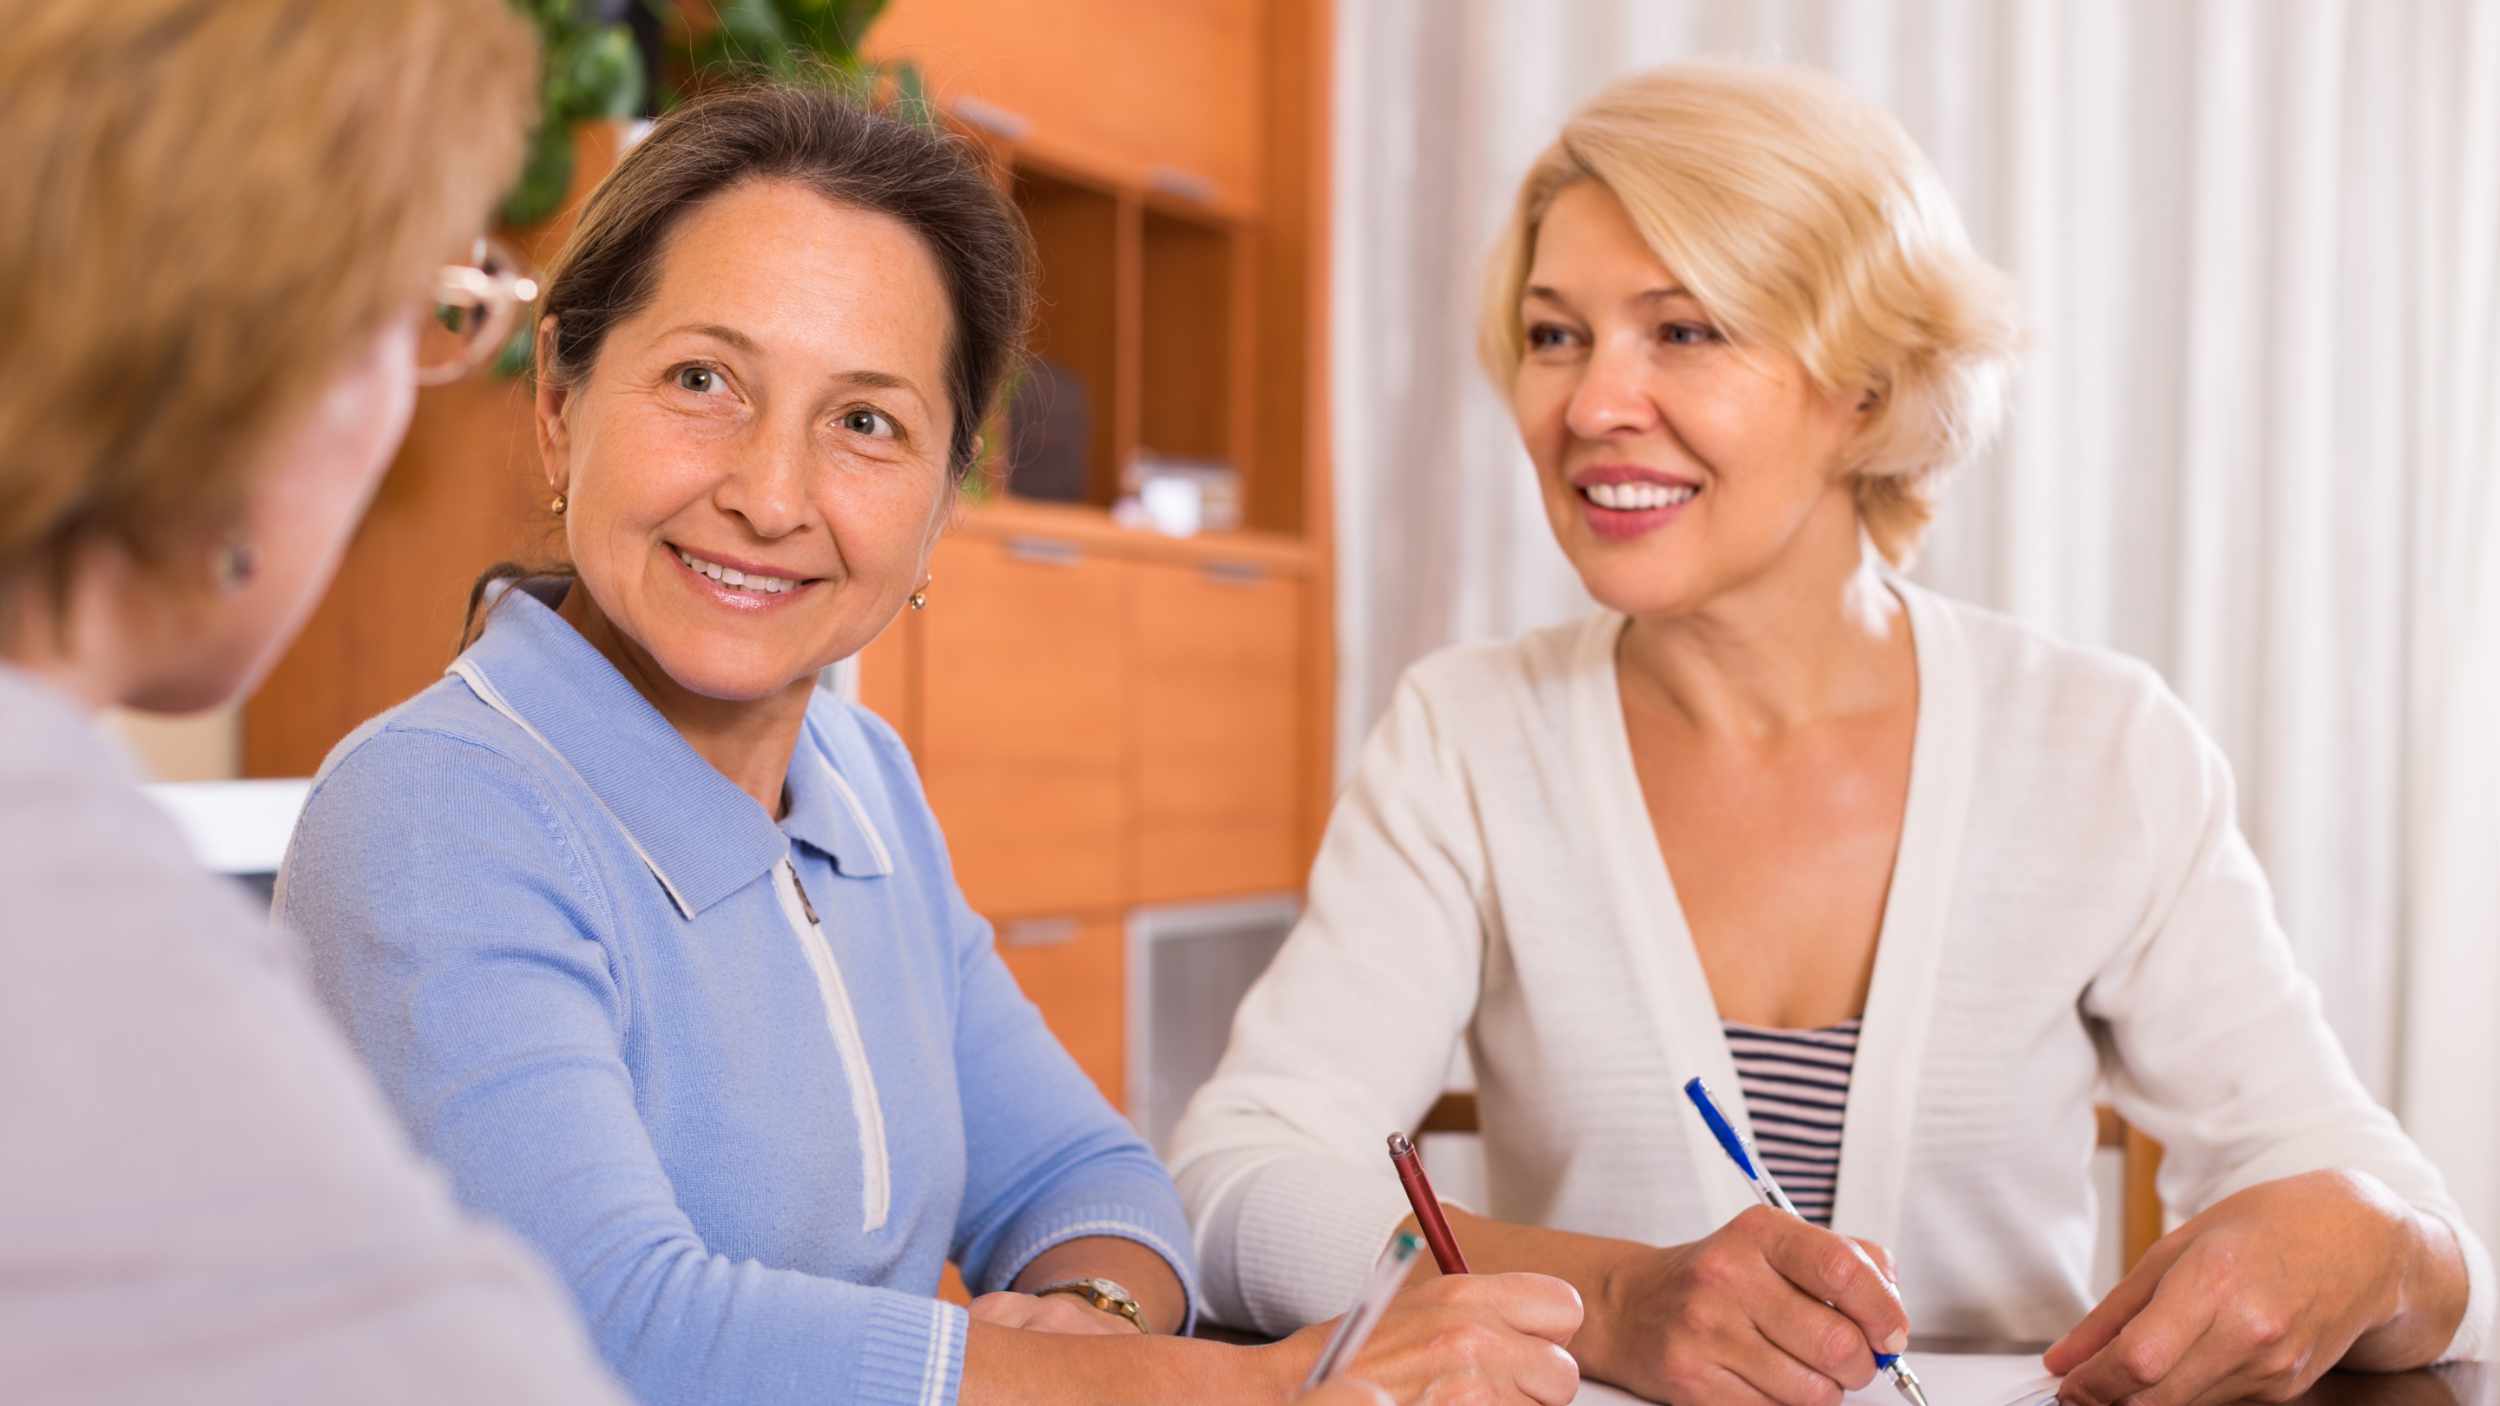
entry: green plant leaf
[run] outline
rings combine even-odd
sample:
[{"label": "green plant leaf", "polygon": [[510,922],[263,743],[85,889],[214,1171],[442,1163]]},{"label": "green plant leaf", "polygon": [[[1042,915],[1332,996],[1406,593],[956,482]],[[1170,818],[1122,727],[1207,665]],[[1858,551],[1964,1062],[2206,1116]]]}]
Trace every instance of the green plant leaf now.
[{"label": "green plant leaf", "polygon": [[536,223],[557,211],[568,192],[575,165],[570,123],[560,121],[544,121],[532,138],[520,177],[504,199],[498,217],[507,225],[524,226]]},{"label": "green plant leaf", "polygon": [[897,59],[882,66],[896,84],[895,114],[905,120],[924,127],[936,125],[937,114],[927,92],[924,75],[915,62]]},{"label": "green plant leaf", "polygon": [[513,380],[526,376],[530,372],[535,346],[535,325],[529,309],[524,309],[524,315],[512,333],[498,350],[490,364],[491,374],[500,379]]},{"label": "green plant leaf", "polygon": [[629,30],[613,25],[579,37],[565,52],[566,69],[563,78],[567,91],[561,110],[574,118],[619,120],[632,117],[641,104],[645,86],[642,65]]}]

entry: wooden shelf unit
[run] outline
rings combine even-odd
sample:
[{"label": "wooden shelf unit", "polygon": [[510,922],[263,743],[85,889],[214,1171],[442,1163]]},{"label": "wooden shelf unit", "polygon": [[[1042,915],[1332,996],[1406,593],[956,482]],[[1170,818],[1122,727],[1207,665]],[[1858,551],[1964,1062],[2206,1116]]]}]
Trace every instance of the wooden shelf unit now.
[{"label": "wooden shelf unit", "polygon": [[[1121,965],[1085,944],[1130,908],[1299,890],[1329,802],[1334,644],[1326,390],[1329,0],[1076,0],[1046,8],[999,0],[896,0],[871,36],[871,51],[918,62],[944,115],[984,143],[1033,230],[1042,268],[1035,353],[1075,377],[1092,417],[1083,503],[1042,503],[1005,496],[969,508],[936,553],[929,611],[902,619],[862,657],[862,696],[911,742],[971,903],[999,926],[1001,949],[1064,1040],[1116,1101],[1120,1091]],[[1179,540],[1116,526],[1107,511],[1137,454],[1227,462],[1241,471],[1246,530]]]}]

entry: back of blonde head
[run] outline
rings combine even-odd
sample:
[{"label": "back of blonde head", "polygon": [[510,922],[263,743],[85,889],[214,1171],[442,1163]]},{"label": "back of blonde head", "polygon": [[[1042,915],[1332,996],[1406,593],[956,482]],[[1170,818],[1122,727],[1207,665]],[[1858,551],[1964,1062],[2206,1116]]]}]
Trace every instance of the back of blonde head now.
[{"label": "back of blonde head", "polygon": [[515,167],[532,112],[537,44],[503,0],[117,0],[110,4],[38,0],[14,8],[0,55],[0,317],[12,354],[0,387],[0,587],[63,564],[79,545],[106,538],[146,554],[219,526],[241,508],[253,445],[388,317],[412,310],[433,272],[475,231]]},{"label": "back of blonde head", "polygon": [[1480,355],[1499,386],[1508,390],[1523,354],[1520,296],[1533,260],[1538,224],[1562,188],[1594,180],[1615,195],[1660,260],[1737,344],[1793,354],[1823,391],[1876,397],[1848,464],[1861,517],[1878,548],[1897,566],[1911,561],[1930,521],[1941,476],[1983,450],[2002,422],[2017,339],[2011,283],[1976,255],[1938,175],[1891,116],[1820,75],[1790,68],[1696,63],[1659,69],[1614,83],[1578,112],[1528,172],[1491,268],[1480,331]]}]

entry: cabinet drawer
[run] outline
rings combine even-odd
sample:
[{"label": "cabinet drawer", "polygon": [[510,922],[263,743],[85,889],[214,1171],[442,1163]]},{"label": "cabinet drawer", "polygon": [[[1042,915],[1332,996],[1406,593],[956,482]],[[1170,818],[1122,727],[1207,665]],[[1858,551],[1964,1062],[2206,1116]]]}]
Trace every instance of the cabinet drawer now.
[{"label": "cabinet drawer", "polygon": [[930,608],[919,618],[919,735],[924,781],[955,858],[959,880],[974,907],[993,919],[1120,908],[1128,902],[1125,838],[1133,814],[1125,782],[1127,747],[1120,728],[1129,674],[1120,630],[1133,566],[1046,539],[996,541],[957,539],[935,554]]},{"label": "cabinet drawer", "polygon": [[1125,936],[1121,923],[1113,917],[1063,917],[1011,920],[997,924],[998,952],[1028,997],[1039,1007],[1048,1026],[1115,1107],[1124,1107]]},{"label": "cabinet drawer", "polygon": [[1297,803],[1302,754],[1299,690],[1302,584],[1291,579],[1216,567],[1140,566],[1144,583],[1131,599],[1133,686],[1128,713],[1137,760],[1136,884],[1139,902],[1166,902],[1300,887],[1303,877]]}]

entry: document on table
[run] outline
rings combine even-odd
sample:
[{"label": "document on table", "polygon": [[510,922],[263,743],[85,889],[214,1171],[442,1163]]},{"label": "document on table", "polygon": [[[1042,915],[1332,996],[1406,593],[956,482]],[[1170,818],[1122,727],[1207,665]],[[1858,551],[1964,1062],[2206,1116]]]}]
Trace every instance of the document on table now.
[{"label": "document on table", "polygon": [[[1910,1360],[1932,1406],[2052,1406],[2059,1379],[2045,1374],[2037,1355],[1913,1354]],[[1643,1406],[1644,1399],[1607,1384],[1585,1381],[1575,1399],[1575,1406]],[[1908,1406],[1887,1376],[1879,1375],[1867,1388],[1846,1395],[1843,1406]]]}]

